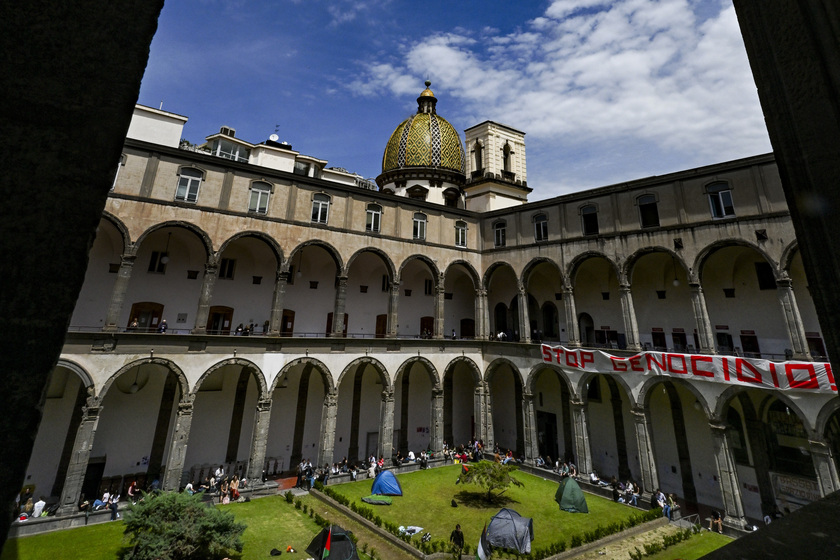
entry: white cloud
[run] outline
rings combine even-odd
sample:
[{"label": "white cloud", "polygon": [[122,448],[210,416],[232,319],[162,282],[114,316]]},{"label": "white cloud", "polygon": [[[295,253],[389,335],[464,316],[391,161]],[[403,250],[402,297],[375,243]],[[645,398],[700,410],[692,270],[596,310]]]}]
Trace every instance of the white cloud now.
[{"label": "white cloud", "polygon": [[[368,62],[364,74],[352,85],[359,94],[373,95],[385,88],[395,95],[417,94],[419,79],[431,75],[434,90],[444,90],[459,103],[438,109],[450,120],[463,120],[465,127],[485,119],[497,120],[527,132],[529,145],[538,145],[534,153],[575,153],[577,159],[563,160],[561,155],[549,160],[528,157],[529,179],[540,179],[538,198],[558,193],[576,184],[596,185],[635,177],[619,175],[616,165],[595,165],[606,153],[625,154],[627,146],[644,146],[646,163],[635,157],[624,166],[625,173],[660,173],[769,151],[769,143],[732,4],[712,6],[706,1],[700,18],[688,0],[622,0],[611,2],[592,0],[556,0],[538,17],[527,23],[527,29],[503,35],[485,27],[479,41],[468,31],[433,34],[401,51],[387,62]],[[564,179],[558,180],[561,165]],[[610,169],[599,174],[598,168]]]}]

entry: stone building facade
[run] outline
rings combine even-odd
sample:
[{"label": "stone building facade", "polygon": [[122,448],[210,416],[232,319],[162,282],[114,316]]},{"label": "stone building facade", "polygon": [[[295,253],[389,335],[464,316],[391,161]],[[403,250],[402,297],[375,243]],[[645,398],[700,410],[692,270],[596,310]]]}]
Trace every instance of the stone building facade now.
[{"label": "stone building facade", "polygon": [[[47,390],[43,421],[27,475],[36,492],[60,496],[63,511],[74,511],[81,495],[155,478],[173,490],[221,463],[257,481],[264,474],[291,470],[303,457],[322,464],[466,442],[474,436],[532,461],[538,455],[574,460],[581,471],[639,481],[647,492],[659,487],[684,498],[688,508],[713,507],[725,512],[727,524],[739,525],[777,507],[794,507],[839,488],[840,406],[817,320],[773,156],[762,155],[527,203],[524,133],[489,121],[468,129],[461,169],[440,169],[431,146],[428,159],[401,170],[384,169],[379,192],[359,177],[270,139],[260,144],[244,142],[227,126],[200,147],[179,142],[185,117],[138,106],[90,258],[88,271],[60,361]],[[787,384],[756,383],[750,375],[668,375],[546,361],[545,349],[558,346],[623,358],[640,355],[726,357],[762,372],[776,363],[817,364],[825,373],[815,385],[789,377]]]}]

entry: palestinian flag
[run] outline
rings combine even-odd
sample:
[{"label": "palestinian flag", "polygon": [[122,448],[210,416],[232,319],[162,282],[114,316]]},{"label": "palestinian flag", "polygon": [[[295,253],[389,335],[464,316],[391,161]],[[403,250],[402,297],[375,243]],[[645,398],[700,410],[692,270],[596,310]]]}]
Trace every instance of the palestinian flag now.
[{"label": "palestinian flag", "polygon": [[481,535],[480,540],[477,546],[476,560],[488,560],[490,556],[490,547],[487,541],[486,530],[486,522]]},{"label": "palestinian flag", "polygon": [[331,527],[333,526],[330,526],[325,545],[323,551],[322,555],[321,560],[325,560],[330,554],[331,542]]}]

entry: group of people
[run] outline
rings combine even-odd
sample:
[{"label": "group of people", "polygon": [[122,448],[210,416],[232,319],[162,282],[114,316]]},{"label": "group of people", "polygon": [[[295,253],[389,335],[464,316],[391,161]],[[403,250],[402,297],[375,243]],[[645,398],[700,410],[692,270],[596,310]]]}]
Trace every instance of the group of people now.
[{"label": "group of people", "polygon": [[[253,323],[246,324],[240,323],[233,332],[234,336],[245,336],[256,335],[257,326]],[[269,329],[269,322],[267,319],[262,326],[262,334],[267,334]]]},{"label": "group of people", "polygon": [[184,488],[184,492],[191,495],[202,492],[217,493],[220,504],[227,504],[240,498],[240,490],[244,488],[247,484],[247,480],[235,474],[231,477],[227,476],[223,465],[220,465],[212,474],[208,474],[196,489],[194,481],[190,480]]},{"label": "group of people", "polygon": [[484,445],[482,440],[472,438],[465,444],[461,444],[454,448],[450,447],[444,440],[443,445],[442,455],[444,459],[444,463],[457,460],[461,463],[476,462],[484,459]]},{"label": "group of people", "polygon": [[22,521],[32,518],[40,517],[45,514],[46,500],[44,496],[41,496],[38,501],[33,503],[33,495],[31,489],[26,489],[23,493],[18,495],[18,499],[16,504],[17,510],[17,518]]},{"label": "group of people", "polygon": [[651,502],[651,509],[658,507],[662,509],[664,518],[666,516],[671,522],[675,513],[680,507],[677,501],[676,497],[673,493],[667,494],[663,493],[658,487],[652,495]]},{"label": "group of people", "polygon": [[610,484],[612,491],[612,495],[613,501],[620,503],[624,503],[638,508],[638,500],[641,490],[639,486],[631,480],[628,479],[626,483],[622,483],[617,480],[616,477],[612,477]]},{"label": "group of people", "polygon": [[576,465],[573,461],[559,460],[553,461],[550,456],[543,457],[539,456],[536,460],[536,466],[542,468],[547,469],[563,477],[570,476],[577,479],[578,474]]}]

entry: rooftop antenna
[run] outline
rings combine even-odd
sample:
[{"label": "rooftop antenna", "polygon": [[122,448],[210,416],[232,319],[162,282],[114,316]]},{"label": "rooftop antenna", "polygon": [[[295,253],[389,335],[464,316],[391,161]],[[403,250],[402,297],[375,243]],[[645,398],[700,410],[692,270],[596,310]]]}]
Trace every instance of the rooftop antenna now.
[{"label": "rooftop antenna", "polygon": [[279,132],[279,128],[281,126],[278,124],[275,125],[275,131],[274,129],[275,134]]},{"label": "rooftop antenna", "polygon": [[163,100],[161,100],[159,108],[159,110],[162,110],[163,104]]}]

